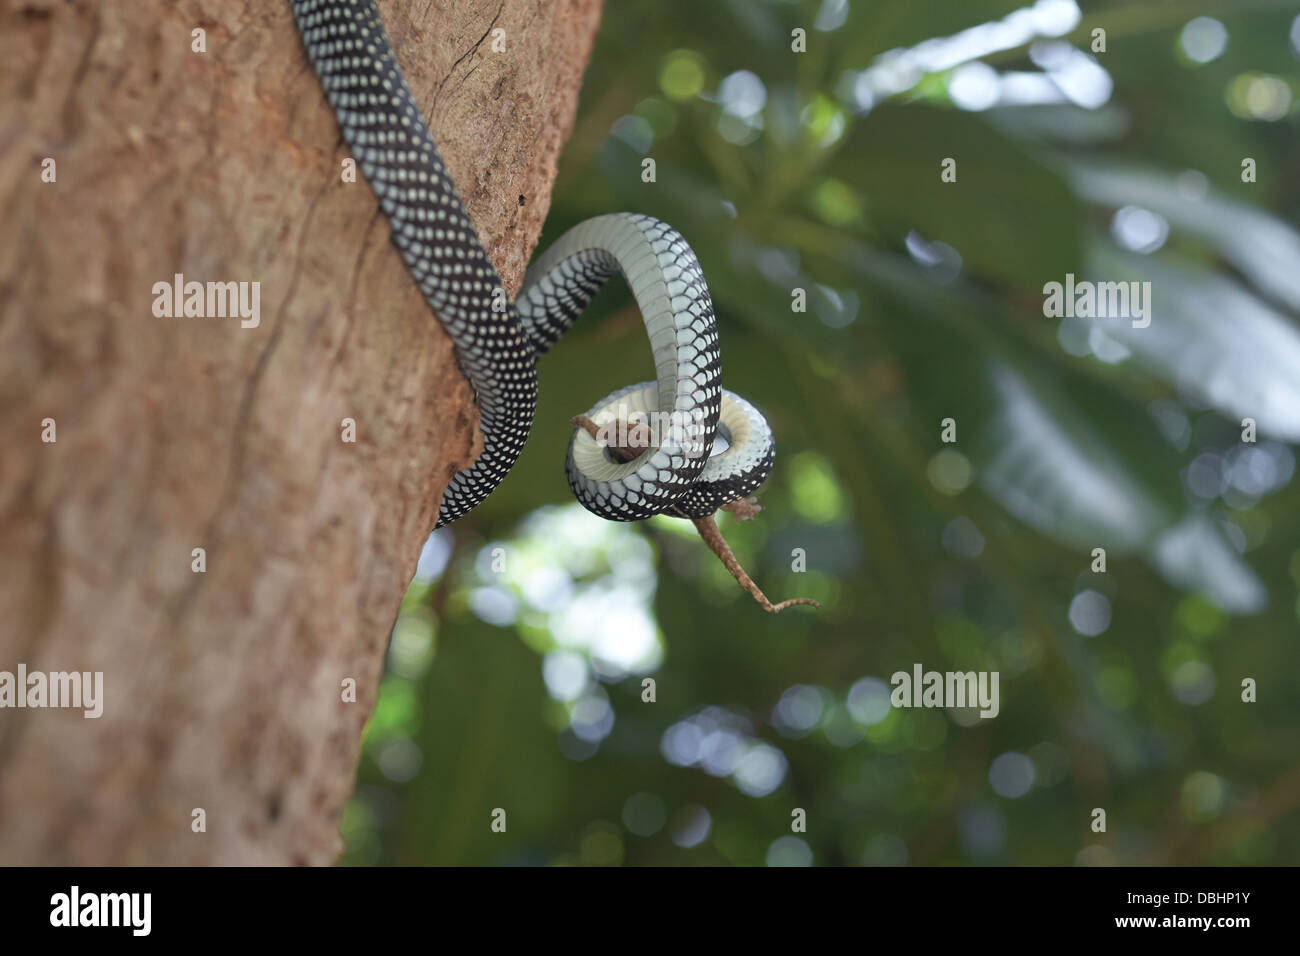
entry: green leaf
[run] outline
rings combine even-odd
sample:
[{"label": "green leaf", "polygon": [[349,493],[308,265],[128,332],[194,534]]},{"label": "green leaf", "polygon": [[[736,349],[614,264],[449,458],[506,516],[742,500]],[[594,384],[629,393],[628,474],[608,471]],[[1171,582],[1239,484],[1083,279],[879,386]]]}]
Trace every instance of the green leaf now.
[{"label": "green leaf", "polygon": [[940,420],[950,416],[958,421],[957,449],[973,461],[979,485],[1013,515],[1057,542],[1084,549],[1100,546],[1121,553],[1140,548],[1177,520],[1186,506],[1179,479],[1180,459],[1141,407],[1067,364],[1045,365],[1042,352],[1029,352],[966,284],[930,288],[914,266],[900,260],[889,266],[880,255],[864,250],[855,259],[867,280],[890,287],[899,298],[900,308],[886,327],[911,383],[910,396],[928,415],[937,440]]},{"label": "green leaf", "polygon": [[1300,329],[1282,314],[1235,281],[1167,257],[1159,259],[1124,253],[1107,241],[1097,241],[1090,255],[1090,274],[1111,281],[1151,281],[1151,319],[1148,327],[1136,327],[1125,318],[1094,318],[1097,327],[1132,351],[1137,362],[1153,373],[1200,398],[1233,421],[1254,417],[1260,433],[1291,442],[1300,441]]},{"label": "green leaf", "polygon": [[[1118,553],[1128,552],[1151,540],[1174,520],[1182,506],[1174,462],[1162,476],[1137,466],[1141,459],[1125,452],[1121,431],[1127,424],[1100,406],[1074,403],[1052,383],[999,361],[986,367],[987,380],[996,402],[992,417],[977,427],[975,460],[979,485],[1025,523],[1060,542],[1080,548],[1105,547]],[[1150,422],[1138,417],[1131,425],[1150,427]],[[1156,457],[1160,457],[1158,440],[1152,449]]]},{"label": "green leaf", "polygon": [[[442,640],[425,687],[424,717],[418,741],[425,769],[407,790],[406,828],[416,846],[423,846],[422,864],[459,865],[517,859],[532,840],[556,843],[553,827],[573,778],[550,730],[542,719],[546,700],[537,655],[522,645],[514,633],[474,623],[467,617],[461,621],[454,639]],[[492,813],[497,807],[506,810],[506,832],[492,832]]]},{"label": "green leaf", "polygon": [[[964,272],[1037,291],[1047,279],[1077,270],[1081,260],[1079,223],[1080,207],[1063,178],[1025,151],[1022,146],[970,114],[918,106],[885,106],[858,120],[828,169],[834,175],[857,186],[866,196],[867,218],[891,233],[899,246],[909,231],[918,230],[927,240],[948,243],[963,257]],[[956,182],[941,182],[941,162],[946,158],[956,159]]]},{"label": "green leaf", "polygon": [[879,54],[898,47],[910,46],[932,38],[948,36],[1001,18],[1027,5],[1025,0],[964,0],[960,4],[947,0],[908,0],[908,2],[888,3],[879,2],[854,4],[843,34],[848,38],[845,50],[846,66],[860,69],[866,67]]},{"label": "green leaf", "polygon": [[1300,233],[1283,221],[1263,211],[1214,193],[1179,187],[1178,177],[1141,167],[1078,163],[1071,165],[1071,181],[1080,195],[1094,202],[1113,207],[1135,204],[1165,217],[1174,229],[1181,230],[1209,244],[1265,293],[1300,310]]},{"label": "green leaf", "polygon": [[1154,542],[1150,555],[1151,562],[1169,582],[1183,589],[1195,591],[1225,612],[1240,615],[1254,615],[1264,610],[1268,602],[1267,590],[1252,569],[1238,556],[1220,530],[1203,513],[1189,516]]}]

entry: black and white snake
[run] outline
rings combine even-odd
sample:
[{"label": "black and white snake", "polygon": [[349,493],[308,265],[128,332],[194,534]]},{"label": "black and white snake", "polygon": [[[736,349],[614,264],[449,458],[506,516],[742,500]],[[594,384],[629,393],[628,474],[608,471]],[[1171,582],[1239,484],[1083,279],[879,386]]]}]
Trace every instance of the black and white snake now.
[{"label": "black and white snake", "polygon": [[[699,262],[685,240],[671,227],[651,217],[626,213],[596,217],[569,230],[528,269],[517,301],[511,305],[465,211],[397,63],[373,0],[290,0],[298,29],[345,139],[392,226],[392,238],[426,300],[451,337],[461,367],[477,396],[484,450],[469,468],[454,474],[440,502],[438,527],[452,522],[483,502],[513,466],[531,429],[537,394],[536,360],[561,337],[607,278],[621,271],[637,300],[653,350],[657,381],[618,389],[586,413],[597,424],[649,415],[653,438],[644,450],[625,462],[586,430],[575,428],[565,464],[571,490],[585,507],[604,518],[629,522],[662,513],[690,519],[708,519],[720,507],[742,500],[765,480],[775,459],[772,434],[765,420],[748,402],[720,387],[721,365],[714,311]],[[716,435],[724,437],[726,449],[713,454]]]}]

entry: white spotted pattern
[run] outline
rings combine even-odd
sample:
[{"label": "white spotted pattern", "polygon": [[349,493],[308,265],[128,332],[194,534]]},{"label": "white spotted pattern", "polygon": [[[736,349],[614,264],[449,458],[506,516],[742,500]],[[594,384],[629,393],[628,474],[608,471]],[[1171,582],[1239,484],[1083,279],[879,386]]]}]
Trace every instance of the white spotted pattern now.
[{"label": "white spotted pattern", "polygon": [[[392,238],[418,287],[454,342],[458,363],[476,393],[484,439],[484,453],[467,469],[453,475],[440,504],[438,527],[452,522],[484,500],[512,468],[531,428],[537,393],[536,359],[556,342],[607,278],[622,271],[640,307],[655,357],[656,382],[620,389],[588,412],[593,417],[610,402],[641,389],[659,412],[672,412],[698,429],[686,437],[665,428],[657,445],[611,475],[589,457],[595,440],[579,429],[570,444],[566,467],[572,491],[590,511],[613,520],[636,520],[660,513],[700,518],[755,489],[769,473],[774,456],[770,430],[753,406],[720,388],[720,358],[714,312],[699,262],[683,238],[672,228],[648,216],[620,214],[591,219],[569,231],[529,269],[517,303],[503,311],[494,310],[501,284],[459,199],[394,57],[373,0],[290,0],[299,31],[345,139],[392,226]],[[730,444],[726,452],[709,459],[721,415]]]}]

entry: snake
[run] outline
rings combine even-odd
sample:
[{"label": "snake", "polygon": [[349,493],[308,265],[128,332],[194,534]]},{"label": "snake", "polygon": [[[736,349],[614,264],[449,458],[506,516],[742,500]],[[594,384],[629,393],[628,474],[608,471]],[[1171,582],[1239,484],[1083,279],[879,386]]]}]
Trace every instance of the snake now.
[{"label": "snake", "polygon": [[[513,467],[531,430],[538,396],[538,360],[556,344],[607,280],[621,273],[640,311],[653,353],[656,380],[616,389],[587,410],[591,421],[611,428],[603,437],[575,427],[566,456],[566,476],[573,495],[589,512],[614,521],[638,521],[659,514],[700,520],[756,491],[771,471],[775,456],[773,433],[759,410],[721,385],[721,361],[715,312],[699,260],[685,239],[672,227],[650,216],[623,212],[595,217],[570,228],[529,267],[514,303],[510,302],[461,200],[399,66],[374,0],[290,0],[298,32],[344,139],[391,226],[391,238],[423,298],[450,337],[458,365],[475,395],[483,441],[482,453],[466,468],[453,473],[439,502],[437,528],[457,520],[486,499]],[[650,437],[630,461],[613,454],[609,435],[637,421],[646,423]]]}]

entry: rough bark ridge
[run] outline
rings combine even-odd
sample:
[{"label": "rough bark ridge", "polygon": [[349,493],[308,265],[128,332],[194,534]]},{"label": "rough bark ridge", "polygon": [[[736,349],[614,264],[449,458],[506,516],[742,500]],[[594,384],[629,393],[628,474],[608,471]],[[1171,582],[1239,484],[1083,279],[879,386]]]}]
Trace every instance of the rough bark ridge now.
[{"label": "rough bark ridge", "polygon": [[[445,336],[405,271],[368,185],[341,181],[346,150],[283,2],[0,2],[0,605],[0,671],[103,671],[104,716],[85,720],[80,710],[0,710],[0,864],[329,863],[395,613],[448,476],[476,454],[478,418]],[[379,0],[391,41],[477,228],[512,294],[535,244],[598,20],[600,0]],[[196,281],[260,281],[261,325],[243,329],[238,318],[155,318],[153,285],[179,274]],[[355,678],[358,702],[341,701],[341,680]],[[206,573],[192,571],[192,549],[206,549]],[[356,420],[356,443],[342,441],[342,419]],[[56,182],[41,182],[44,158],[56,160]],[[56,420],[56,442],[41,441],[44,418]],[[206,833],[191,832],[194,809],[206,811]],[[191,51],[195,28],[206,31],[206,53]]]}]

